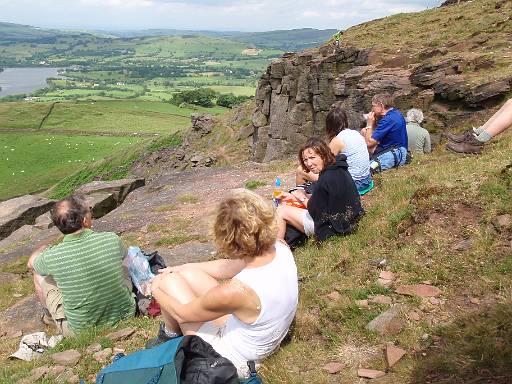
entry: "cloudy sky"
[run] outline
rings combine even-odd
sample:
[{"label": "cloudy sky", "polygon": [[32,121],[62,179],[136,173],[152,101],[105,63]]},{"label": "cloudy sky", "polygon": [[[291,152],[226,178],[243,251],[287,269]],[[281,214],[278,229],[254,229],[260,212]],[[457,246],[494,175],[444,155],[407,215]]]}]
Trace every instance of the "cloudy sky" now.
[{"label": "cloudy sky", "polygon": [[310,27],[322,29],[330,28],[343,29],[358,23],[400,12],[415,12],[440,5],[444,0],[52,0],[0,0],[0,21],[24,24],[43,27],[105,29],[113,30],[158,28],[257,31]]}]

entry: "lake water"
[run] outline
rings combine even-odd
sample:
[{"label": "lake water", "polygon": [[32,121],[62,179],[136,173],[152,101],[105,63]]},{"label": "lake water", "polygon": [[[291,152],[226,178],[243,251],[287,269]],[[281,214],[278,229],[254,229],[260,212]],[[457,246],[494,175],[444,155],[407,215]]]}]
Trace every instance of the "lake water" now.
[{"label": "lake water", "polygon": [[46,79],[52,77],[62,77],[58,75],[58,68],[4,68],[4,72],[0,72],[0,97],[17,94],[28,94],[34,91],[47,86]]}]

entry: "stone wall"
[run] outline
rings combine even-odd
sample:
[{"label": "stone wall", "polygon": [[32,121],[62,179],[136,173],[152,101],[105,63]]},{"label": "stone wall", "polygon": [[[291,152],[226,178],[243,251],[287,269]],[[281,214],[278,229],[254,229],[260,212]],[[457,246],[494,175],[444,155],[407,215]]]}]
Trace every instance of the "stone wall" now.
[{"label": "stone wall", "polygon": [[358,128],[364,123],[363,114],[370,111],[372,98],[375,94],[385,92],[393,95],[397,107],[404,112],[411,107],[421,108],[435,130],[442,131],[449,123],[467,115],[467,109],[480,106],[510,90],[511,79],[507,79],[468,87],[462,75],[463,69],[474,64],[457,57],[436,61],[435,56],[445,56],[446,52],[439,51],[423,52],[415,57],[398,54],[393,55],[369,49],[362,50],[351,47],[337,47],[331,44],[299,53],[289,53],[271,63],[261,78],[255,94],[256,106],[252,114],[253,133],[252,138],[253,160],[258,161],[268,161],[285,158],[296,154],[297,149],[312,135],[323,136],[326,115],[333,103],[338,102],[346,109],[350,128]]}]

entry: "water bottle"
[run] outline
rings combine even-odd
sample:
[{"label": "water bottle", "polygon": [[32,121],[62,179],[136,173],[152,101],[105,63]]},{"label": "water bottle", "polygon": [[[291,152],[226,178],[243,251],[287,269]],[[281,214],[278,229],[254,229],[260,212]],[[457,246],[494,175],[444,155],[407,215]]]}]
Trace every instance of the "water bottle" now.
[{"label": "water bottle", "polygon": [[281,193],[281,179],[278,177],[277,177],[275,182],[275,186],[273,194],[273,200],[276,207],[279,206],[280,202],[281,198],[280,200],[279,196]]},{"label": "water bottle", "polygon": [[150,295],[150,282],[154,275],[151,271],[149,264],[147,259],[139,248],[131,245],[128,249],[127,256],[125,260],[126,265],[130,274],[132,280],[139,292],[146,296]]}]

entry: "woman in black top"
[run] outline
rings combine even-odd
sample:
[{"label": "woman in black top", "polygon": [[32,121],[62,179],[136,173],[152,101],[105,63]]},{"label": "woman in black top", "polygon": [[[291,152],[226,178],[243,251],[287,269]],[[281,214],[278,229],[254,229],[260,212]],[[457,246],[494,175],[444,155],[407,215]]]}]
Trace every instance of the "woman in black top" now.
[{"label": "woman in black top", "polygon": [[283,192],[280,199],[285,202],[295,200],[302,202],[306,208],[299,208],[285,204],[278,206],[278,239],[284,239],[287,223],[309,236],[314,235],[321,241],[335,234],[348,234],[353,230],[360,217],[364,213],[356,187],[348,171],[345,155],[334,156],[325,142],[317,138],[310,138],[299,152],[299,161],[303,169],[319,175],[318,181],[313,194],[309,199],[302,190],[296,190],[291,193]]}]

